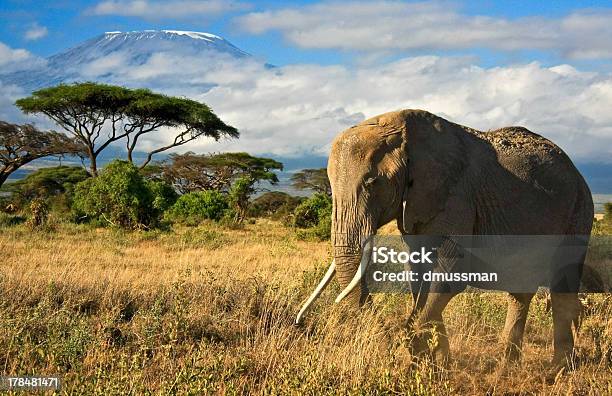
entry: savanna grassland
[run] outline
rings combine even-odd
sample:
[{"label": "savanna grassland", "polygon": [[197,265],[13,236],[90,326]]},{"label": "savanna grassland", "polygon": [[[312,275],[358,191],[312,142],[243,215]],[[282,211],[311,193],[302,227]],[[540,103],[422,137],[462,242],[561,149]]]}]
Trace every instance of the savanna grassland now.
[{"label": "savanna grassland", "polygon": [[192,228],[184,227],[164,232],[129,232],[58,223],[53,231],[31,231],[24,224],[0,228],[0,363],[2,373],[18,375],[61,375],[65,381],[61,394],[203,394],[207,393],[304,394],[548,394],[593,395],[612,394],[612,298],[608,295],[585,295],[586,313],[578,337],[578,355],[575,369],[551,381],[546,364],[552,355],[552,321],[544,293],[535,297],[529,316],[522,364],[504,367],[498,338],[505,318],[505,294],[490,293],[464,293],[453,300],[445,312],[453,358],[449,370],[439,370],[425,360],[412,360],[402,326],[408,307],[405,295],[376,295],[372,307],[358,314],[332,303],[340,288],[334,283],[324,294],[302,328],[292,325],[296,312],[324,273],[331,257],[327,242],[298,241],[293,230],[273,221],[261,220],[236,230],[211,223]]}]

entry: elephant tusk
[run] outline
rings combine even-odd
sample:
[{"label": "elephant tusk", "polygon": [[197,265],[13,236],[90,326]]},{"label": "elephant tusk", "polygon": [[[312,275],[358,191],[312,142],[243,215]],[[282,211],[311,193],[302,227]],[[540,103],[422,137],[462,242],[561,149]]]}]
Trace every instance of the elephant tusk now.
[{"label": "elephant tusk", "polygon": [[310,296],[308,300],[303,305],[296,318],[295,323],[296,325],[300,325],[306,312],[314,301],[321,293],[324,289],[329,283],[335,273],[335,260],[333,260],[331,264],[323,278],[316,288]]},{"label": "elephant tusk", "polygon": [[370,248],[370,243],[368,243],[365,248],[359,267],[356,272],[353,278],[347,287],[339,294],[335,300],[335,303],[338,303],[342,301],[360,282],[369,262],[370,254],[364,252],[369,252]]}]

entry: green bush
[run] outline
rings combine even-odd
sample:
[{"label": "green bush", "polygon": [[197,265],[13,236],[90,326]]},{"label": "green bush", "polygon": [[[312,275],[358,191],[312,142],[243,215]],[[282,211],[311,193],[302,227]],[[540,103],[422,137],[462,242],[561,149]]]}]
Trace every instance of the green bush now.
[{"label": "green bush", "polygon": [[32,229],[40,229],[44,227],[48,224],[49,216],[49,208],[47,202],[42,198],[36,198],[31,201],[29,208],[30,210],[30,217],[27,222],[27,225]]},{"label": "green bush", "polygon": [[294,227],[305,229],[298,232],[298,236],[302,238],[308,239],[312,238],[322,240],[330,239],[331,229],[332,203],[331,198],[324,194],[317,193],[310,198],[301,203],[294,211]]},{"label": "green bush", "polygon": [[244,219],[246,217],[250,198],[255,192],[255,188],[253,186],[255,182],[253,178],[246,176],[239,178],[232,184],[228,193],[228,202],[232,210],[232,218],[235,223],[241,223]]},{"label": "green bush", "polygon": [[226,197],[218,191],[212,190],[207,190],[203,191],[187,193],[179,197],[172,207],[167,212],[165,218],[174,222],[184,223],[190,225],[195,225],[207,219],[218,221],[221,219],[228,208],[228,203]]},{"label": "green bush", "polygon": [[256,217],[269,217],[275,219],[279,219],[287,216],[293,213],[296,208],[305,198],[302,197],[292,196],[286,193],[278,191],[273,191],[265,193],[253,200],[253,202],[250,206],[248,212],[249,216]]},{"label": "green bush", "polygon": [[294,212],[294,226],[301,228],[309,228],[318,225],[321,219],[328,215],[331,216],[331,211],[332,203],[330,198],[326,195],[317,193],[297,206]]},{"label": "green bush", "polygon": [[157,226],[164,207],[167,203],[160,192],[166,189],[145,180],[134,165],[125,161],[115,160],[105,167],[98,177],[88,179],[76,185],[73,204],[73,208],[77,214],[104,225],[113,225],[128,229]]},{"label": "green bush", "polygon": [[165,182],[161,181],[147,180],[147,184],[153,195],[153,206],[156,210],[160,212],[164,212],[171,208],[175,203],[179,197],[177,193],[172,186]]},{"label": "green bush", "polygon": [[79,167],[67,166],[56,166],[58,167],[41,168],[21,179],[3,186],[2,190],[9,192],[11,194],[10,201],[15,207],[20,208],[28,207],[29,203],[36,199],[44,199],[49,206],[49,209],[54,212],[68,212],[70,208],[73,194],[76,184],[90,177],[85,169]]}]

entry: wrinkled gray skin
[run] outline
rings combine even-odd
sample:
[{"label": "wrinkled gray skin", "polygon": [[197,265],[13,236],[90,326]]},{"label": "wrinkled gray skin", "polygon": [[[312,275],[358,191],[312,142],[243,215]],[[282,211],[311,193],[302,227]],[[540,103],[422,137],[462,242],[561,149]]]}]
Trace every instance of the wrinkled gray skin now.
[{"label": "wrinkled gray skin", "polygon": [[[584,180],[565,153],[550,141],[521,127],[510,127],[488,132],[481,132],[448,121],[427,112],[418,110],[405,110],[384,114],[367,120],[341,133],[333,142],[328,167],[333,194],[332,240],[337,279],[343,288],[349,284],[359,265],[361,243],[381,226],[396,219],[400,230],[404,234],[454,235],[486,234],[499,235],[577,234],[589,235],[592,227],[593,205],[590,192]],[[577,325],[581,306],[575,293],[551,293],[554,328],[554,365],[564,365],[573,352],[572,324]],[[442,313],[453,293],[430,293],[417,300],[411,316],[410,324],[420,329],[434,327],[441,335],[433,357],[446,361],[448,354],[448,343],[442,319]],[[511,294],[503,337],[508,358],[515,359],[519,357],[528,309],[533,294]],[[362,306],[369,296],[358,286],[345,299],[351,306]],[[414,338],[413,346],[419,353],[427,350],[427,334]]]}]

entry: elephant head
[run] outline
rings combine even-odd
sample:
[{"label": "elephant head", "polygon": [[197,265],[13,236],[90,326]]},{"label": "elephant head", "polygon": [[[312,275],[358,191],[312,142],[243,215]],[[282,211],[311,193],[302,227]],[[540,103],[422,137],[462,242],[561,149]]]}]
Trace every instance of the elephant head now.
[{"label": "elephant head", "polygon": [[[295,322],[300,323],[305,312],[335,274],[343,290],[336,301],[345,300],[353,306],[363,305],[367,298],[367,291],[362,289],[360,277],[364,269],[359,270],[364,242],[376,232],[378,228],[396,218],[401,233],[414,232],[418,226],[434,216],[448,196],[448,178],[462,168],[457,160],[461,145],[452,132],[454,124],[447,122],[443,125],[422,119],[431,116],[428,112],[408,110],[385,114],[369,119],[341,133],[333,142],[327,169],[332,188],[333,207],[331,236],[334,260],[322,281],[304,305]],[[413,186],[419,184],[419,194],[412,193]],[[444,152],[443,157],[437,155]]]}]

